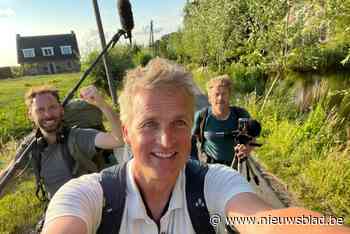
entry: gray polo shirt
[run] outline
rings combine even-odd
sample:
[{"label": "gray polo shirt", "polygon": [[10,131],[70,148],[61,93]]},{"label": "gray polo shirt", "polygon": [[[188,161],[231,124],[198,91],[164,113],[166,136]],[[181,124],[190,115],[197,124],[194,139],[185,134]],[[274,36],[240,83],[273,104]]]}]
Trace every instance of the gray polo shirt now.
[{"label": "gray polo shirt", "polygon": [[[53,196],[60,187],[72,178],[71,172],[66,162],[63,157],[62,146],[61,144],[49,144],[44,150],[41,154],[41,169],[40,174],[43,179],[45,187],[48,193],[49,199]],[[95,142],[95,138],[98,132],[97,130],[93,129],[86,129],[74,128],[70,130],[68,138],[68,147],[71,155],[78,153],[85,156],[91,160],[96,153]],[[78,172],[79,175],[83,173]]]}]

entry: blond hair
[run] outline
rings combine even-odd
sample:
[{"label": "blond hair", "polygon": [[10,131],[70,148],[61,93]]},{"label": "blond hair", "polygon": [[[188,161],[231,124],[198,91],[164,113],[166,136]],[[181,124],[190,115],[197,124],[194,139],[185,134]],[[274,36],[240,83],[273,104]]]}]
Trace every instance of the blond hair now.
[{"label": "blond hair", "polygon": [[36,86],[31,88],[26,92],[25,97],[25,103],[28,109],[30,108],[33,102],[33,99],[38,95],[49,93],[57,99],[58,103],[60,103],[59,98],[59,92],[55,87],[47,85],[43,85],[41,86]]},{"label": "blond hair", "polygon": [[132,70],[128,71],[124,81],[124,86],[119,96],[118,102],[120,106],[120,119],[123,124],[129,123],[133,116],[132,115],[133,100],[137,92],[142,89],[151,90],[162,88],[169,88],[173,90],[183,90],[185,93],[192,108],[192,116],[194,113],[194,106],[195,100],[194,91],[194,87],[191,73],[188,72],[181,66],[168,60],[160,58],[155,58],[150,61],[146,67],[142,67],[140,66]]},{"label": "blond hair", "polygon": [[219,76],[213,78],[208,81],[206,85],[207,90],[208,94],[212,88],[217,87],[223,87],[228,89],[229,93],[231,93],[232,86],[232,82],[230,78],[227,74]]}]

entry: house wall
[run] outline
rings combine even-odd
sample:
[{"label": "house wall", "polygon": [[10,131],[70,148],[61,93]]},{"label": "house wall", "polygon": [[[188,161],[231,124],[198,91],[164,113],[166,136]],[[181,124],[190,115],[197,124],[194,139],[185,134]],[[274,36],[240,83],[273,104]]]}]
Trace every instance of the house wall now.
[{"label": "house wall", "polygon": [[79,72],[81,68],[81,65],[79,61],[72,59],[66,59],[68,60],[50,61],[40,62],[32,64],[26,64],[22,65],[24,71],[24,75],[40,75],[47,74],[64,73],[75,72]]}]

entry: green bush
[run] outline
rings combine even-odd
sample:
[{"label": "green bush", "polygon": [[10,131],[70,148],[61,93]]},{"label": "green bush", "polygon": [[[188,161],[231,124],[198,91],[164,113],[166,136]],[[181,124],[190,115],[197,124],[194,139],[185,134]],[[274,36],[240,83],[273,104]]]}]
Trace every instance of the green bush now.
[{"label": "green bush", "polygon": [[12,66],[11,68],[11,72],[13,76],[13,78],[15,78],[22,77],[23,75],[23,70],[21,66]]},{"label": "green bush", "polygon": [[135,63],[135,66],[141,65],[142,66],[146,66],[148,62],[152,59],[152,55],[148,53],[141,50],[142,51],[137,52],[133,57],[133,60],[132,58],[134,65]]},{"label": "green bush", "polygon": [[350,46],[350,41],[337,42],[339,43],[332,42],[322,45],[312,45],[305,47],[299,47],[294,49],[289,53],[288,58],[288,68],[294,71],[301,72],[310,72],[310,71],[322,73],[333,71],[342,71],[340,70],[350,71],[350,64],[346,63],[342,64],[342,61],[346,58],[348,54],[348,50]]},{"label": "green bush", "polygon": [[197,68],[194,64],[191,64],[187,67],[193,69],[192,71],[193,77],[195,82],[202,91],[204,93],[208,92],[207,91],[206,88],[206,84],[209,80],[217,75],[217,73],[215,73],[210,70],[206,67]]},{"label": "green bush", "polygon": [[264,92],[266,79],[265,74],[264,76],[263,71],[256,66],[245,66],[244,64],[240,63],[234,63],[225,69],[225,73],[229,74],[229,76],[233,78],[234,88],[235,92],[244,93],[250,93],[254,91],[259,95],[260,95]]},{"label": "green bush", "polygon": [[[120,85],[117,85],[121,82],[125,74],[126,70],[130,69],[134,67],[133,58],[132,53],[133,55],[133,50],[126,46],[117,46],[111,50],[108,55],[109,66],[111,74],[112,82],[115,88]],[[103,62],[102,63],[102,59],[92,71],[90,75],[94,80],[94,84],[99,87],[104,89],[106,93],[109,93],[109,88]],[[85,70],[94,62],[97,57],[99,53],[98,51],[94,51],[88,55],[83,63],[83,70]]]}]

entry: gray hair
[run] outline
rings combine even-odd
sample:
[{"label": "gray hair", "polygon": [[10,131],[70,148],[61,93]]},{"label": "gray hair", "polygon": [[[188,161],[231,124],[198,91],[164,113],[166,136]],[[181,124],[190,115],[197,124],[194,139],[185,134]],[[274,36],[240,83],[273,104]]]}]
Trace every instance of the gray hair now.
[{"label": "gray hair", "polygon": [[142,89],[151,90],[162,88],[169,88],[173,90],[183,90],[188,97],[188,100],[192,107],[192,117],[194,113],[195,96],[194,94],[195,90],[191,73],[187,72],[184,67],[183,67],[166,59],[156,57],[149,62],[145,68],[140,66],[132,70],[128,71],[124,81],[124,86],[119,96],[118,102],[120,106],[120,119],[123,124],[129,123],[133,116],[132,114],[133,100],[137,92]]},{"label": "gray hair", "polygon": [[229,93],[231,93],[232,87],[232,82],[229,76],[226,74],[227,75],[223,75],[215,77],[209,80],[206,85],[207,90],[208,94],[212,88],[216,87],[220,87],[220,86],[228,89]]}]

